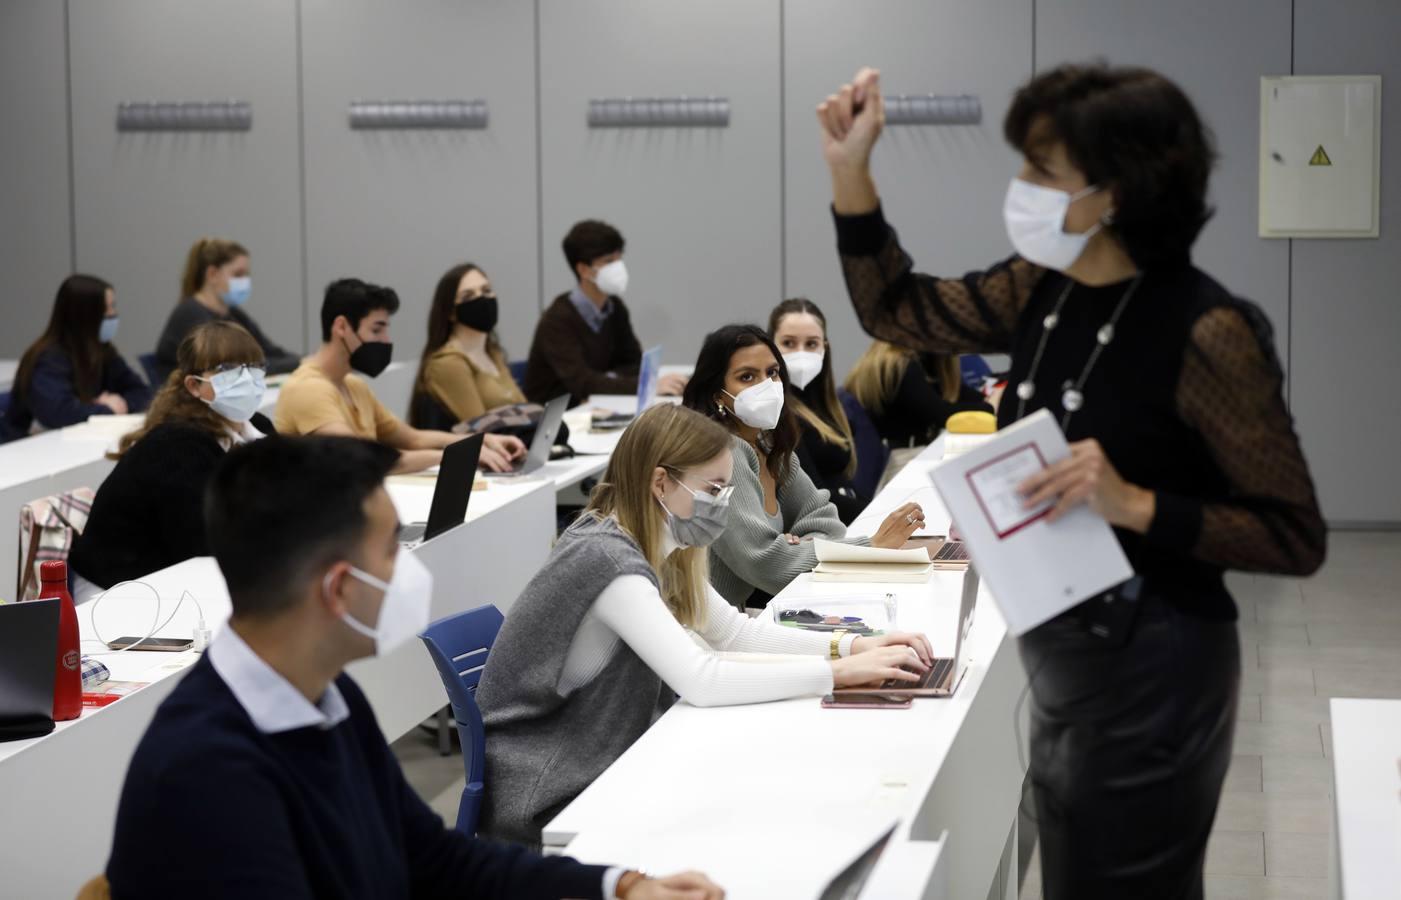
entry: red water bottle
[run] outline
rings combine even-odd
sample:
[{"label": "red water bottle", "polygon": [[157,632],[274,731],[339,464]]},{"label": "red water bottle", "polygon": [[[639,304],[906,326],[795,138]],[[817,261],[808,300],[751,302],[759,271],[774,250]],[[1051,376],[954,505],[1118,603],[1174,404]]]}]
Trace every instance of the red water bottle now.
[{"label": "red water bottle", "polygon": [[58,599],[60,612],[54,689],[53,720],[60,721],[78,718],[82,711],[81,657],[79,650],[79,628],[75,606],[67,585],[67,569],[65,561],[47,561],[40,564],[40,588],[36,599]]}]

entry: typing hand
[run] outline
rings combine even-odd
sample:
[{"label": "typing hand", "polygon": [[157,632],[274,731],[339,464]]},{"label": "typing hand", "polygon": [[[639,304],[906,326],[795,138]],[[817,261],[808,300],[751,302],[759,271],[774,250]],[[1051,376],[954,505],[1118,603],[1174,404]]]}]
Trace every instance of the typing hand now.
[{"label": "typing hand", "polygon": [[513,460],[523,456],[528,452],[522,441],[514,436],[490,434],[484,435],[483,457],[489,448],[509,460]]},{"label": "typing hand", "polygon": [[870,154],[883,129],[884,121],[884,109],[878,70],[863,67],[851,82],[845,85],[817,106],[817,112],[824,158],[831,169],[850,169],[865,170],[869,165]]},{"label": "typing hand", "polygon": [[624,900],[723,900],[725,894],[724,890],[712,882],[704,875],[698,872],[685,872],[662,878],[644,878],[634,881],[625,892],[620,891],[618,896]]},{"label": "typing hand", "polygon": [[925,519],[922,507],[917,503],[911,502],[901,506],[887,516],[871,540],[871,546],[889,549],[901,549],[915,531],[923,527]]},{"label": "typing hand", "polygon": [[103,392],[94,400],[97,404],[106,406],[112,410],[113,414],[120,415],[128,414],[129,410],[128,405],[122,396],[118,394],[109,392]]},{"label": "typing hand", "polygon": [[480,452],[478,463],[479,468],[487,472],[501,473],[510,471],[512,467],[509,459],[504,455],[484,445]]},{"label": "typing hand", "polygon": [[913,648],[903,645],[880,647],[832,661],[834,689],[847,688],[880,684],[890,680],[915,683],[930,667],[924,663]]},{"label": "typing hand", "polygon": [[851,647],[852,655],[869,652],[878,648],[903,646],[912,649],[921,662],[927,666],[931,664],[933,659],[932,648],[926,636],[922,634],[899,632],[892,632],[881,635],[859,637],[854,640]]}]

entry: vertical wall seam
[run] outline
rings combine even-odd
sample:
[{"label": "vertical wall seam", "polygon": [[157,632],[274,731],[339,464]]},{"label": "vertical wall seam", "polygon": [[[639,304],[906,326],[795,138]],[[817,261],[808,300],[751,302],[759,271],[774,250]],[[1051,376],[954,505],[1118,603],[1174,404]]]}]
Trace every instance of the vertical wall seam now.
[{"label": "vertical wall seam", "polygon": [[1037,0],[1031,0],[1031,69],[1033,78],[1037,72]]},{"label": "vertical wall seam", "polygon": [[71,40],[70,0],[64,0],[63,11],[64,65],[65,78],[67,174],[68,178],[68,222],[70,259],[69,272],[77,272],[76,207],[75,133],[73,106],[73,86]]},{"label": "vertical wall seam", "polygon": [[307,176],[305,133],[305,112],[303,46],[303,13],[302,0],[296,0],[295,12],[297,107],[298,172],[300,247],[300,274],[302,303],[301,330],[303,351],[311,349],[309,342],[309,322],[312,305],[312,300],[309,294],[309,260],[307,210]]},{"label": "vertical wall seam", "polygon": [[787,241],[788,233],[786,211],[787,179],[786,126],[786,0],[779,0],[778,64],[778,96],[779,114],[777,118],[779,135],[779,225],[780,294],[782,298],[788,297]]},{"label": "vertical wall seam", "polygon": [[537,248],[536,257],[537,279],[537,310],[543,312],[545,305],[544,263],[543,174],[543,144],[541,103],[542,99],[542,55],[540,17],[540,0],[534,0],[534,112],[535,132],[536,230]]},{"label": "vertical wall seam", "polygon": [[[1286,406],[1293,413],[1292,398],[1292,383],[1294,368],[1292,336],[1294,271],[1293,260],[1294,238],[1287,238],[1286,314],[1285,321],[1285,372],[1284,387]],[[1296,17],[1296,0],[1290,0],[1290,75],[1295,74]]]}]

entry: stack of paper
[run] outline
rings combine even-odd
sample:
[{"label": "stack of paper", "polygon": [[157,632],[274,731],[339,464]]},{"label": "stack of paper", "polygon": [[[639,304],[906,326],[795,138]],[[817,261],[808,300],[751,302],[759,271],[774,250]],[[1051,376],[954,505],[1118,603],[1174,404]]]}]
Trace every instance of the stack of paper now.
[{"label": "stack of paper", "polygon": [[815,546],[818,564],[813,571],[812,581],[829,582],[863,582],[910,583],[927,582],[933,570],[927,551],[921,548],[906,550],[895,550],[840,543],[824,539],[816,539]]}]

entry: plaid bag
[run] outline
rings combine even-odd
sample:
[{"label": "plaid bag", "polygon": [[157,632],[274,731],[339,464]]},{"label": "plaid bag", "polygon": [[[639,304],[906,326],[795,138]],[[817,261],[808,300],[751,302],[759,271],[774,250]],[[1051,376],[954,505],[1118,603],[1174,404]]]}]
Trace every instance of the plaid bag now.
[{"label": "plaid bag", "polygon": [[66,560],[75,538],[85,527],[95,494],[92,489],[84,487],[32,501],[21,507],[18,556],[20,562],[16,598],[21,601],[35,599],[39,585],[39,567],[42,562],[54,560]]},{"label": "plaid bag", "polygon": [[523,431],[533,431],[543,415],[544,409],[542,405],[531,403],[521,403],[496,408],[483,415],[459,424],[452,429],[455,433],[462,434],[490,433],[513,434],[519,435]]}]

